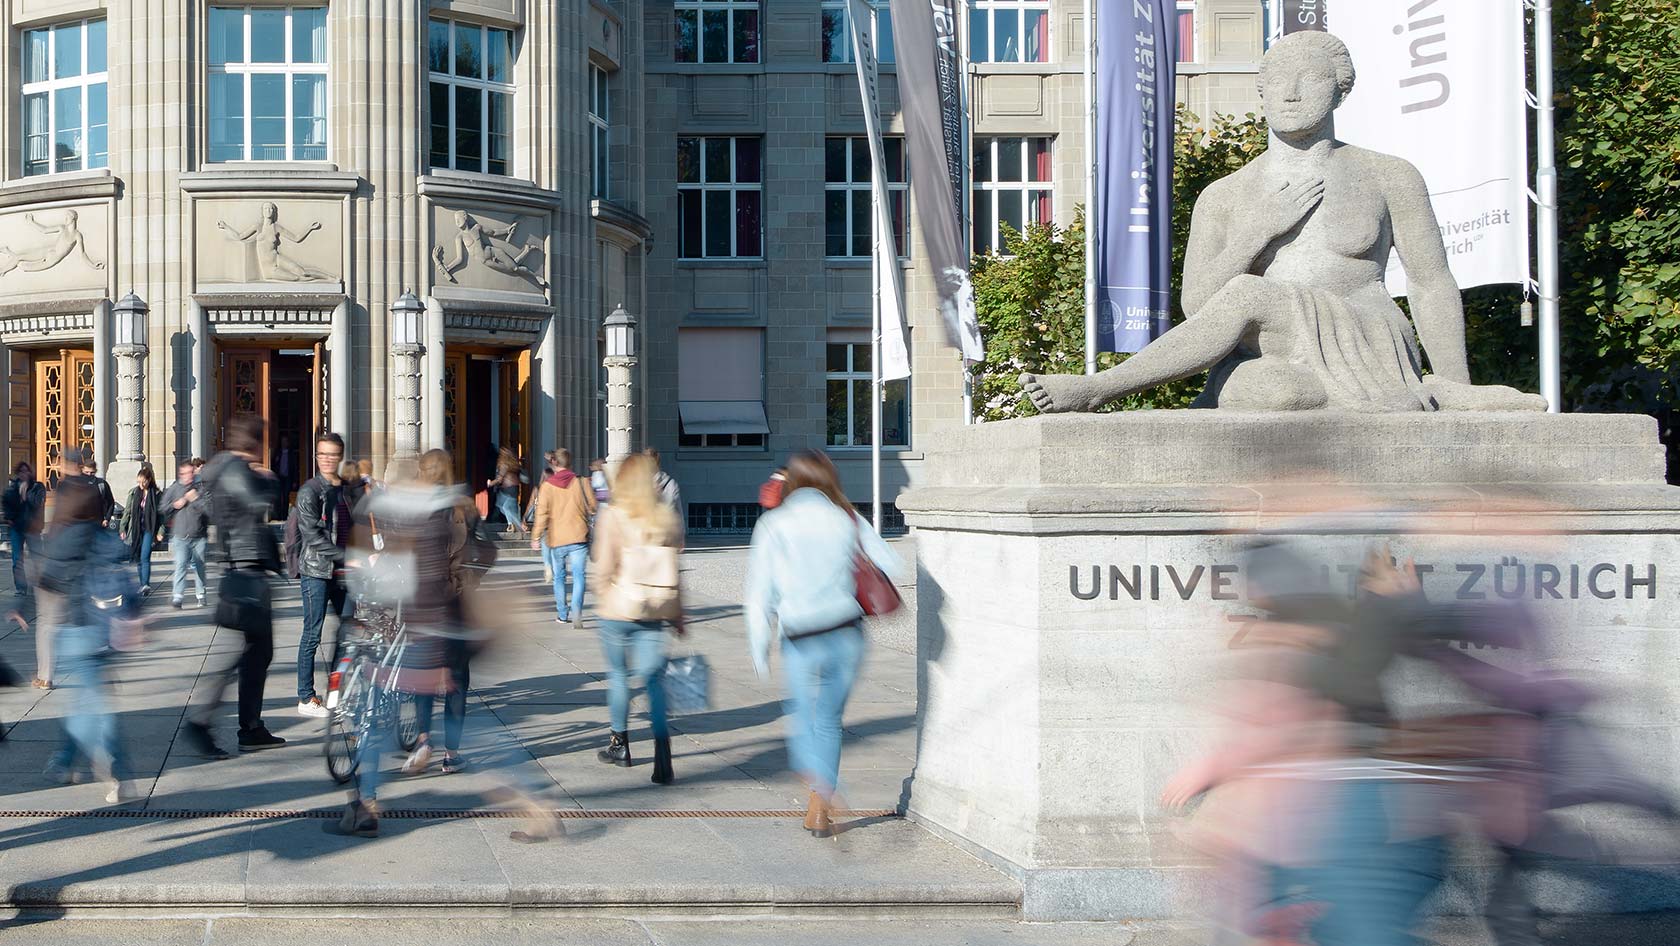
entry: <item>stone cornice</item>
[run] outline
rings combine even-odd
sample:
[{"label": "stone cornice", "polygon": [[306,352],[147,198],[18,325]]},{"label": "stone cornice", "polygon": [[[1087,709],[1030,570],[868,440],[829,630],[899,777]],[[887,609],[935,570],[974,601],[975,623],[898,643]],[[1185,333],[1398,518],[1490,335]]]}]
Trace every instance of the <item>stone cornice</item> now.
[{"label": "stone cornice", "polygon": [[272,310],[323,310],[329,312],[348,298],[342,293],[268,291],[264,292],[200,292],[192,295],[193,301],[208,312],[251,309]]},{"label": "stone cornice", "polygon": [[181,190],[194,194],[237,193],[248,195],[252,193],[273,194],[294,193],[351,195],[359,188],[361,180],[355,173],[338,171],[335,165],[288,164],[277,166],[229,166],[180,174]]},{"label": "stone cornice", "polygon": [[0,187],[0,209],[71,200],[109,199],[116,196],[122,183],[107,169],[97,169],[92,171],[72,172],[11,181]]},{"label": "stone cornice", "polygon": [[434,201],[450,198],[486,202],[545,212],[559,208],[564,200],[559,192],[541,188],[528,181],[491,175],[441,171],[419,177],[418,193]]},{"label": "stone cornice", "polygon": [[596,198],[591,201],[591,212],[598,226],[607,230],[608,236],[627,248],[651,242],[654,232],[652,223],[623,205],[608,199]]}]

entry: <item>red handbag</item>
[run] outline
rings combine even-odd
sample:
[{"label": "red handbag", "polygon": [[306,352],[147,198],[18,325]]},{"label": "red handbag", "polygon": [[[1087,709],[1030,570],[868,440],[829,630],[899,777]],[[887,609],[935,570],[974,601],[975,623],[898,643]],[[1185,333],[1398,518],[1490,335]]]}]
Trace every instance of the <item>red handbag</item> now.
[{"label": "red handbag", "polygon": [[[902,598],[889,578],[864,552],[860,542],[854,556],[854,577],[856,588],[856,598],[865,616],[879,616],[889,614],[897,610],[902,605]],[[864,527],[860,519],[858,526],[860,530]]]}]

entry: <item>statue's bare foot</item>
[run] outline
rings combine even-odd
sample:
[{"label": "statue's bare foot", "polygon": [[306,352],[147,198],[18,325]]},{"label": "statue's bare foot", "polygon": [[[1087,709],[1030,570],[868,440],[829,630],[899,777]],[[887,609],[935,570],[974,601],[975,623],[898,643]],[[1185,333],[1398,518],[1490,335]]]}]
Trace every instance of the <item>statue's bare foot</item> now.
[{"label": "statue's bare foot", "polygon": [[1437,401],[1439,411],[1478,411],[1493,412],[1516,411],[1544,411],[1548,407],[1542,395],[1526,393],[1503,385],[1469,385],[1432,376],[1423,378],[1424,387]]},{"label": "statue's bare foot", "polygon": [[1110,400],[1103,395],[1102,386],[1095,376],[1083,375],[1044,375],[1024,374],[1019,378],[1023,393],[1040,413],[1093,412]]}]

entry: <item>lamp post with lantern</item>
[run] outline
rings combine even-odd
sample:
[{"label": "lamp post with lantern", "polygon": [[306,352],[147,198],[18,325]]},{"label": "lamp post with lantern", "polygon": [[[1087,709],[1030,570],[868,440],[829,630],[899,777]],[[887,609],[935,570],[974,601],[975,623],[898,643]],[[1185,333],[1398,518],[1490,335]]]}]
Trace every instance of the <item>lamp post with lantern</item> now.
[{"label": "lamp post with lantern", "polygon": [[421,451],[422,402],[421,359],[425,352],[424,337],[425,305],[410,291],[405,289],[391,307],[391,353],[395,361],[395,382],[393,386],[395,439],[393,457],[414,457]]},{"label": "lamp post with lantern", "polygon": [[607,461],[614,467],[633,452],[634,435],[633,384],[637,364],[636,321],[621,303],[603,321],[606,349],[603,365],[606,371],[607,429]]},{"label": "lamp post with lantern", "polygon": [[115,361],[117,450],[106,471],[107,478],[119,492],[131,483],[146,458],[144,451],[144,379],[145,361],[149,351],[146,343],[148,304],[131,290],[110,308],[111,353]]}]

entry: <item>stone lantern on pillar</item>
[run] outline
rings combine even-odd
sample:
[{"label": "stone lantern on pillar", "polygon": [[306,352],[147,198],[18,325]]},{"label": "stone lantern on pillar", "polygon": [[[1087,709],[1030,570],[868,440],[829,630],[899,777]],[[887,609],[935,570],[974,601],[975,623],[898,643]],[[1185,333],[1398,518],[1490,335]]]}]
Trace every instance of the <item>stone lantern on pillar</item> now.
[{"label": "stone lantern on pillar", "polygon": [[422,404],[421,359],[425,352],[424,337],[425,307],[411,291],[405,290],[391,306],[391,352],[395,361],[395,377],[393,386],[395,439],[394,457],[414,457],[421,451]]},{"label": "stone lantern on pillar", "polygon": [[131,485],[140,467],[146,460],[144,449],[144,373],[148,347],[146,343],[148,305],[131,290],[111,308],[111,353],[115,360],[117,449],[106,470],[107,479],[119,494]]},{"label": "stone lantern on pillar", "polygon": [[630,455],[633,449],[634,437],[633,384],[637,364],[636,321],[620,303],[604,321],[606,352],[603,364],[606,371],[607,417],[607,457],[609,464],[615,465]]}]

